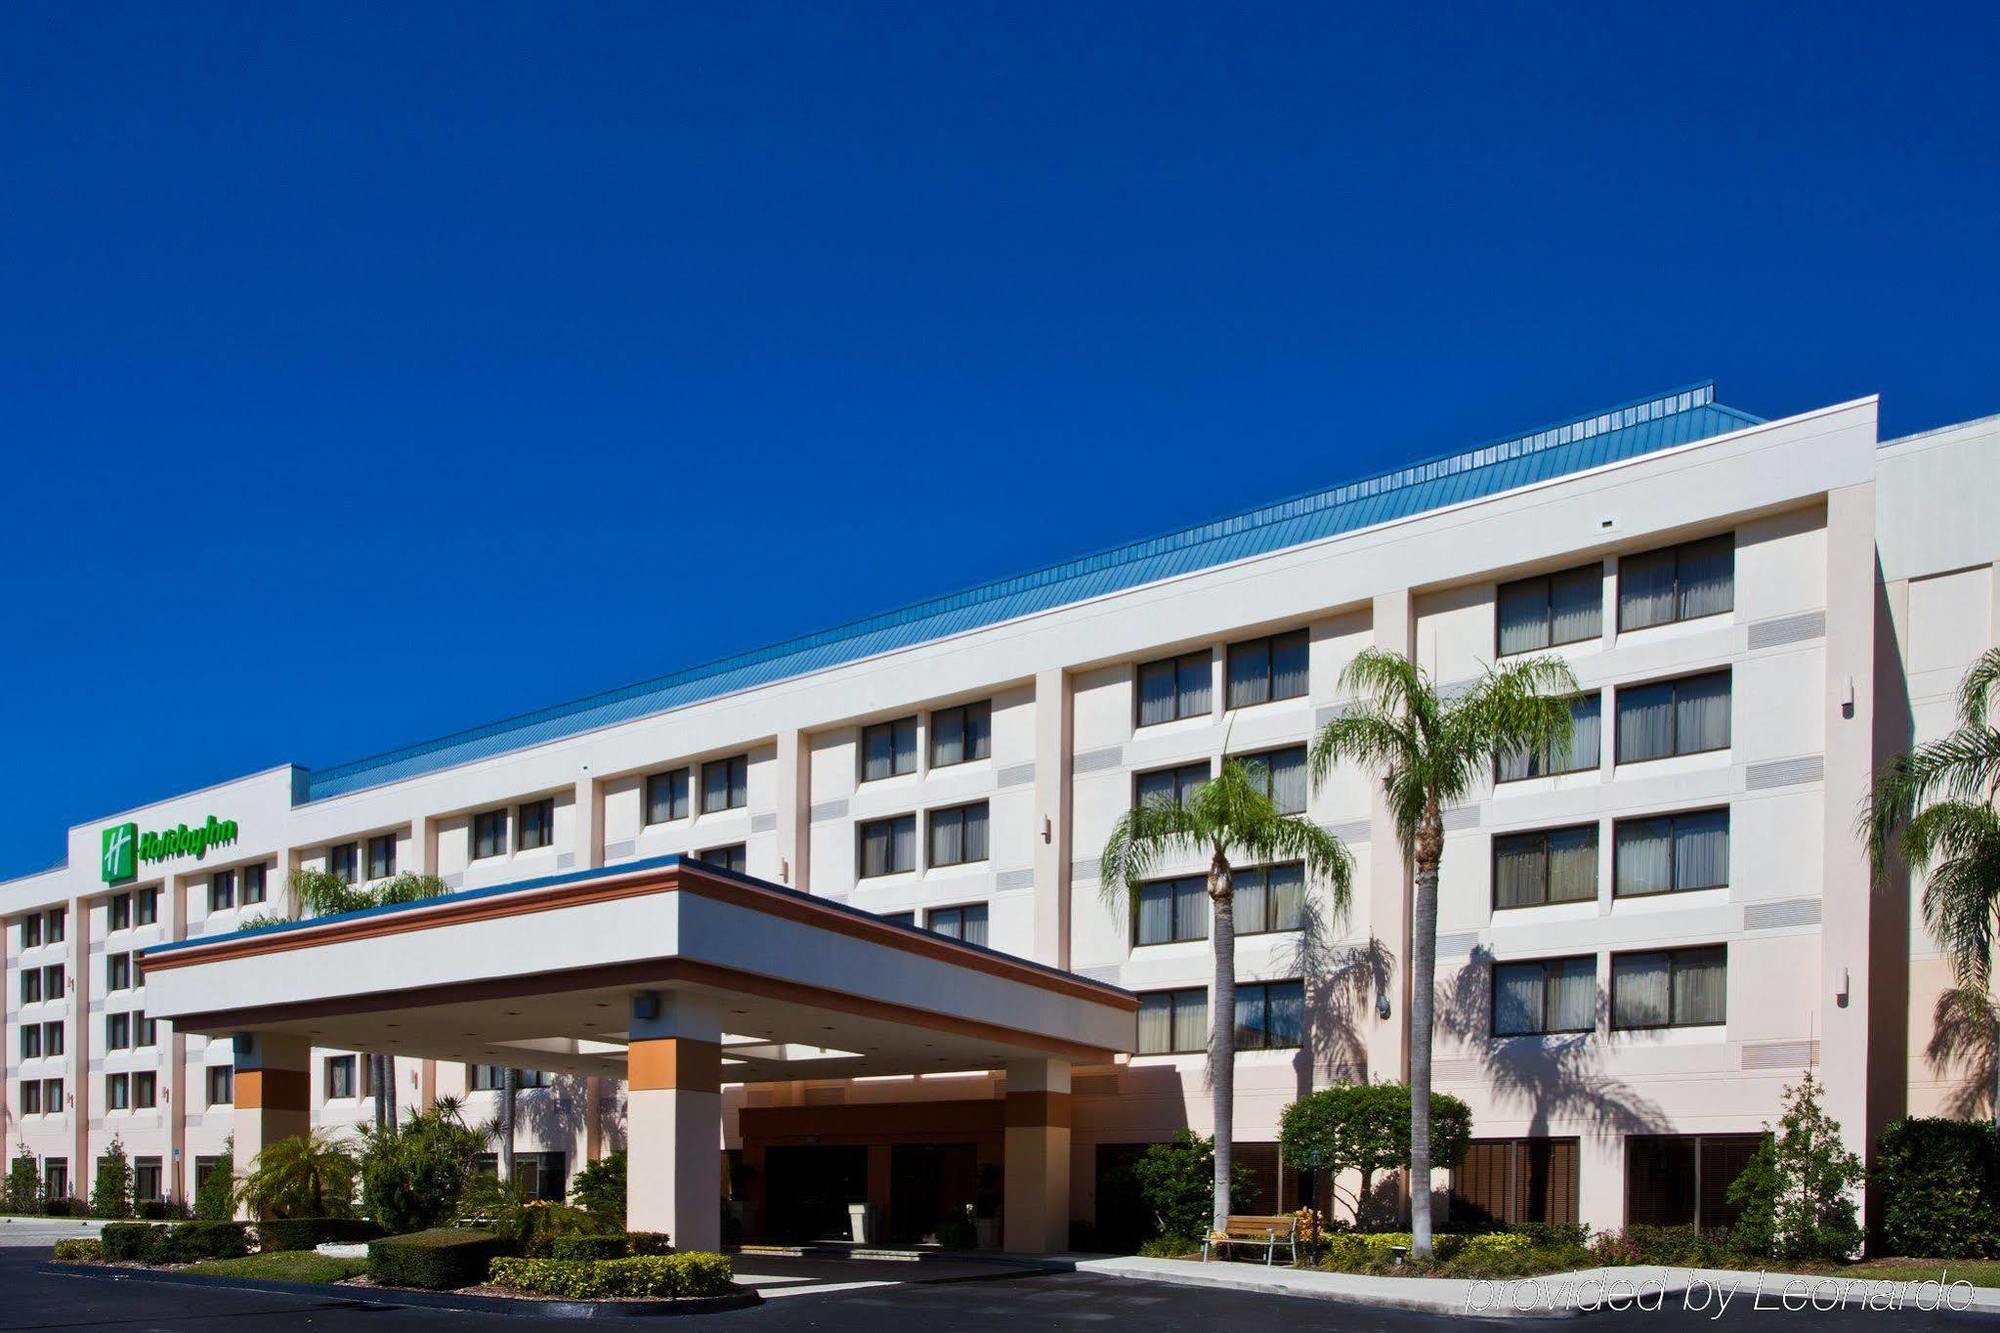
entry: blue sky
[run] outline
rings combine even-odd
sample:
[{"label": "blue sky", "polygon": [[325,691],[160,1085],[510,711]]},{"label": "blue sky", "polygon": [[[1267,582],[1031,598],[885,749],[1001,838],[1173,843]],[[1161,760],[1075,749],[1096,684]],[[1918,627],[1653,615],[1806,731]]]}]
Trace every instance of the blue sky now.
[{"label": "blue sky", "polygon": [[0,422],[9,495],[0,531],[0,790],[8,815],[0,877],[55,861],[68,824],[285,761],[322,767],[1292,492],[1713,375],[1726,402],[1769,416],[1878,391],[1890,433],[2000,411],[2000,82],[1991,78],[1996,19],[1977,7],[1167,5],[21,5],[0,7]]}]

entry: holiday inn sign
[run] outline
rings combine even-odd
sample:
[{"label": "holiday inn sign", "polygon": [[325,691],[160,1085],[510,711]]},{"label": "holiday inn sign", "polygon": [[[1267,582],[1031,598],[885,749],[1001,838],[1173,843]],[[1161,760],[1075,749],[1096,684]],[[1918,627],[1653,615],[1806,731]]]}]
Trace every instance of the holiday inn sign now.
[{"label": "holiday inn sign", "polygon": [[101,869],[103,881],[108,884],[117,884],[136,878],[140,864],[161,861],[183,856],[202,857],[209,848],[234,843],[239,835],[235,820],[218,820],[211,814],[204,823],[193,827],[182,823],[171,829],[140,833],[137,824],[130,822],[105,829],[102,836]]}]

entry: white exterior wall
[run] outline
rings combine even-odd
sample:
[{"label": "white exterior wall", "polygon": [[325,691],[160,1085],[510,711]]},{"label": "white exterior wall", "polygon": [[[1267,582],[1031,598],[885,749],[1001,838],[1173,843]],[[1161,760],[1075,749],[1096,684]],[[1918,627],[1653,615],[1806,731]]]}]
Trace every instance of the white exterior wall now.
[{"label": "white exterior wall", "polygon": [[[1829,975],[1858,949],[1856,976],[1884,976],[1864,926],[1826,939],[1827,847],[1838,846],[1827,767],[1845,665],[1826,630],[1875,589],[1830,582],[1829,495],[1878,484],[1884,586],[1919,734],[1941,728],[1957,673],[1993,636],[1999,534],[1984,507],[1966,508],[1952,536],[1933,531],[1929,502],[1995,470],[1996,431],[1976,429],[1878,452],[1872,399],[1794,418],[1465,505],[1207,570],[463,766],[296,806],[293,770],[282,768],[130,813],[146,829],[216,815],[239,821],[238,844],[141,873],[178,897],[186,934],[232,929],[247,910],[208,914],[206,880],[214,866],[271,863],[274,913],[286,868],[323,865],[328,844],[396,832],[399,870],[431,870],[463,888],[743,842],[750,873],[882,913],[986,902],[990,945],[1142,991],[1208,982],[1206,942],[1130,947],[1124,910],[1103,901],[1095,860],[1140,771],[1305,741],[1339,697],[1340,670],[1362,647],[1412,638],[1419,661],[1445,683],[1472,678],[1493,655],[1498,582],[1593,561],[1604,570],[1603,638],[1560,650],[1604,701],[1604,767],[1484,791],[1451,817],[1441,894],[1439,1085],[1472,1103],[1479,1137],[1573,1133],[1583,1139],[1582,1209],[1599,1226],[1622,1220],[1621,1134],[1756,1130],[1828,1030]],[[6,1149],[68,1156],[74,1191],[88,1193],[85,1165],[115,1131],[133,1154],[182,1154],[181,1192],[194,1157],[220,1154],[230,1111],[204,1106],[204,1065],[229,1062],[226,1046],[188,1037],[173,1111],[104,1113],[102,1073],[174,1053],[102,1053],[102,1010],[143,1003],[143,991],[102,995],[105,909],[95,861],[102,820],[71,830],[69,867],[0,885],[6,932]],[[1385,982],[1392,1017],[1376,1017],[1377,977],[1355,957],[1373,939],[1399,939],[1401,856],[1370,777],[1345,769],[1311,796],[1310,814],[1342,835],[1355,858],[1354,896],[1344,917],[1320,894],[1321,931],[1239,939],[1239,979],[1312,977],[1313,1045],[1241,1057],[1235,1133],[1268,1143],[1286,1102],[1337,1077],[1400,1077],[1407,1000],[1398,960]],[[1494,1041],[1484,1035],[1488,961],[1588,953],[1605,988],[1615,951],[1709,942],[1730,946],[1729,1019],[1724,1028],[1613,1035],[1606,1025],[1581,1042]],[[1150,1056],[1076,1078],[1075,1210],[1088,1216],[1095,1146],[1211,1129],[1201,1056]],[[1617,901],[1611,893],[1612,825],[1619,817],[1719,805],[1732,810],[1730,886],[1662,899]],[[1621,686],[1722,666],[1734,672],[1734,733],[1729,751],[1620,767],[1610,763]],[[1737,535],[1735,609],[1728,615],[1620,635],[1615,597],[1621,555],[1729,530]],[[1590,820],[1600,824],[1600,891],[1596,902],[1494,912],[1489,867],[1496,833]],[[1228,642],[1301,626],[1311,631],[1308,697],[1231,711],[1224,708]],[[595,1130],[584,1091],[565,1084],[523,1096],[519,1148],[584,1154],[620,1143],[617,1089],[607,1087]],[[1213,656],[1209,716],[1139,729],[1133,704],[1137,663],[1197,649]],[[73,1014],[63,1074],[78,1106],[57,1115],[19,1116],[19,1022]],[[473,814],[519,802],[549,796],[557,809],[553,846],[473,861]],[[993,855],[984,865],[924,866],[924,811],[986,799]],[[977,698],[993,701],[991,759],[930,770],[929,712]],[[918,814],[919,869],[859,881],[855,829],[870,818]],[[862,784],[856,754],[863,725],[913,714],[920,720],[917,772]],[[700,763],[748,753],[748,807],[702,813]],[[645,776],[680,765],[691,769],[691,818],[645,824]],[[18,971],[67,950],[75,994],[20,1013]],[[464,1091],[462,1066],[400,1062],[399,1103]],[[849,1087],[843,1098],[994,1095],[996,1078]],[[72,904],[68,941],[23,955],[19,916],[56,902]],[[1913,1101],[1928,1005],[1898,997],[1890,1012],[1907,1023]],[[314,1059],[315,1116],[331,1126],[367,1117],[366,1102],[321,1105],[322,1059]],[[805,1103],[803,1087],[734,1090],[726,1107]],[[1921,980],[1927,959],[1912,929],[1907,964]]]}]

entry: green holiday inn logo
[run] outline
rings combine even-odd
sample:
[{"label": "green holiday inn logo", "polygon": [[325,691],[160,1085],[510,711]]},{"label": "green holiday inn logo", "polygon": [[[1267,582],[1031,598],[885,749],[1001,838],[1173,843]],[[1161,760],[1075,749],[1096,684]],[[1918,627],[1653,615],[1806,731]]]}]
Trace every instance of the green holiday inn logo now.
[{"label": "green holiday inn logo", "polygon": [[140,864],[161,861],[183,856],[202,857],[209,848],[234,843],[239,835],[235,820],[219,820],[211,815],[201,824],[191,827],[183,823],[171,829],[141,833],[136,822],[131,822],[106,828],[102,835],[101,873],[104,883],[117,884],[136,878]]}]

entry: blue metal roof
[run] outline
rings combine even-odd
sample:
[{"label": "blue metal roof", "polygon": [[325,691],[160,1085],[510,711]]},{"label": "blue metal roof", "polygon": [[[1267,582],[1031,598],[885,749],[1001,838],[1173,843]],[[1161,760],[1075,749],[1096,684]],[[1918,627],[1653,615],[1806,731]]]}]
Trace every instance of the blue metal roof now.
[{"label": "blue metal roof", "polygon": [[1741,429],[1762,419],[1715,402],[1712,381],[1448,455],[1015,576],[605,692],[308,774],[303,799],[320,800],[501,754],[1197,570],[1310,542]]}]

